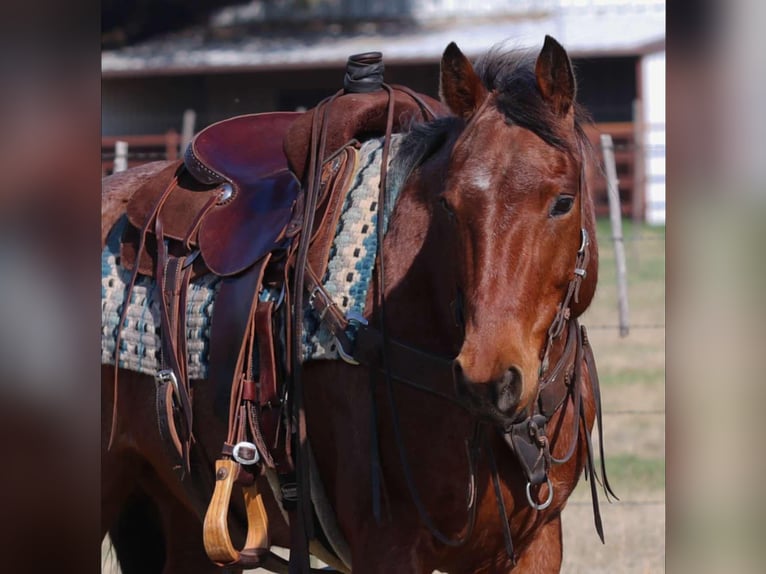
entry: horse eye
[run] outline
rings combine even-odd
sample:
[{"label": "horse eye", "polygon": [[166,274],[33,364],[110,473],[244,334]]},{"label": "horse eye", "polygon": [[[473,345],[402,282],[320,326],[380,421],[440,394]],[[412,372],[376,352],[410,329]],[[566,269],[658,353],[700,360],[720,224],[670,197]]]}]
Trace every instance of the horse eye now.
[{"label": "horse eye", "polygon": [[556,200],[551,210],[550,215],[553,216],[559,216],[568,213],[571,209],[574,203],[574,196],[560,195]]}]

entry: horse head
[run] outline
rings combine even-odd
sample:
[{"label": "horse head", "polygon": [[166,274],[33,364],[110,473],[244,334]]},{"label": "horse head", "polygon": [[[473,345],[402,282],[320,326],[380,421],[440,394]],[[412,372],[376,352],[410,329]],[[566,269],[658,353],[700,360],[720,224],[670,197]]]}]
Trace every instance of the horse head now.
[{"label": "horse head", "polygon": [[[585,187],[586,141],[581,127],[582,113],[575,100],[576,86],[570,60],[562,45],[548,36],[538,56],[505,53],[495,50],[479,59],[474,67],[453,42],[446,48],[441,65],[441,99],[461,121],[461,131],[453,143],[435,213],[449,223],[457,245],[455,261],[464,338],[454,364],[454,381],[458,395],[475,411],[503,427],[524,417],[532,411],[537,396],[549,328],[565,304],[573,317],[583,313],[595,291],[597,263],[592,203]],[[588,237],[589,263],[577,297],[564,304],[565,295],[575,274],[577,257],[583,246],[583,237]]]}]

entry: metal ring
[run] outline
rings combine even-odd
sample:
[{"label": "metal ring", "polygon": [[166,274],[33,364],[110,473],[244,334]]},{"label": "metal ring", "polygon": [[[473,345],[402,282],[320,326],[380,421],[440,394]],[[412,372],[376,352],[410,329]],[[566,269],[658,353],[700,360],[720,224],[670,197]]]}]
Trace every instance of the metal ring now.
[{"label": "metal ring", "polygon": [[[260,459],[259,453],[255,444],[246,441],[242,441],[233,446],[232,452],[232,458],[239,463],[245,465],[251,465],[257,463]],[[245,448],[252,449],[253,453],[254,453],[252,458],[244,458],[238,454],[241,448]]]},{"label": "metal ring", "polygon": [[546,477],[546,482],[549,490],[547,498],[545,502],[541,504],[537,504],[533,499],[530,488],[531,488],[531,484],[528,480],[526,487],[526,493],[529,505],[536,510],[540,511],[545,509],[549,507],[552,502],[553,496],[553,488],[551,483],[550,478]]}]

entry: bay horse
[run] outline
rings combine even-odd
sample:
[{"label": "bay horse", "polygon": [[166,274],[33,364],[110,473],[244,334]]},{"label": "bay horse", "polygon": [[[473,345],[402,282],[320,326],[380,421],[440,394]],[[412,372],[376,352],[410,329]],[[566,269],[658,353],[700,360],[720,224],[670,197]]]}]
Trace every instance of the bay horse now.
[{"label": "bay horse", "polygon": [[[398,191],[390,205],[377,275],[367,296],[366,320],[384,330],[386,338],[430,356],[448,357],[446,373],[414,380],[391,371],[336,361],[307,361],[302,368],[306,426],[317,468],[347,547],[353,572],[559,572],[562,561],[562,510],[585,468],[593,490],[596,484],[589,436],[598,414],[599,390],[587,337],[576,321],[589,305],[596,290],[598,261],[593,202],[583,176],[590,153],[582,127],[587,117],[576,102],[576,86],[570,59],[561,44],[547,36],[539,54],[494,48],[472,65],[453,42],[446,48],[441,64],[440,98],[450,113],[410,127],[388,172],[389,188]],[[189,475],[183,480],[170,468],[156,427],[154,382],[150,376],[120,369],[118,420],[110,418],[114,401],[113,366],[102,365],[102,534],[110,533],[123,572],[220,572],[206,555],[202,542],[202,516],[213,489],[213,465],[227,426],[213,413],[214,391],[205,381],[194,381],[194,448]],[[167,166],[159,162],[107,178],[103,194],[103,240],[122,213],[133,190]],[[290,532],[276,500],[263,484],[272,544],[290,548]],[[231,530],[236,541],[244,539],[244,512],[241,504],[232,511]]]}]

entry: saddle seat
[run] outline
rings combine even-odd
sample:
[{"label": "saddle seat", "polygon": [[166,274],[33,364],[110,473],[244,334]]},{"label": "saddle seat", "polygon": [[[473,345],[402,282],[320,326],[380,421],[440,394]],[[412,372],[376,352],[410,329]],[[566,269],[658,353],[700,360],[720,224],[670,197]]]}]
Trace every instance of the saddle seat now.
[{"label": "saddle seat", "polygon": [[[211,125],[196,136],[186,151],[183,162],[175,162],[134,193],[127,206],[127,216],[134,229],[128,231],[123,241],[123,265],[130,268],[135,264],[139,237],[135,231],[145,229],[155,214],[162,219],[163,237],[176,241],[169,246],[170,254],[179,254],[192,248],[199,248],[205,266],[198,265],[199,273],[209,271],[222,276],[236,275],[277,247],[284,238],[284,231],[292,215],[294,205],[300,191],[299,183],[288,169],[281,143],[287,129],[299,114],[294,111],[240,116]],[[152,229],[146,229],[148,235],[146,247],[138,258],[140,273],[153,277],[155,269],[153,253],[157,252]],[[167,192],[168,183],[176,177],[172,191]]]}]

